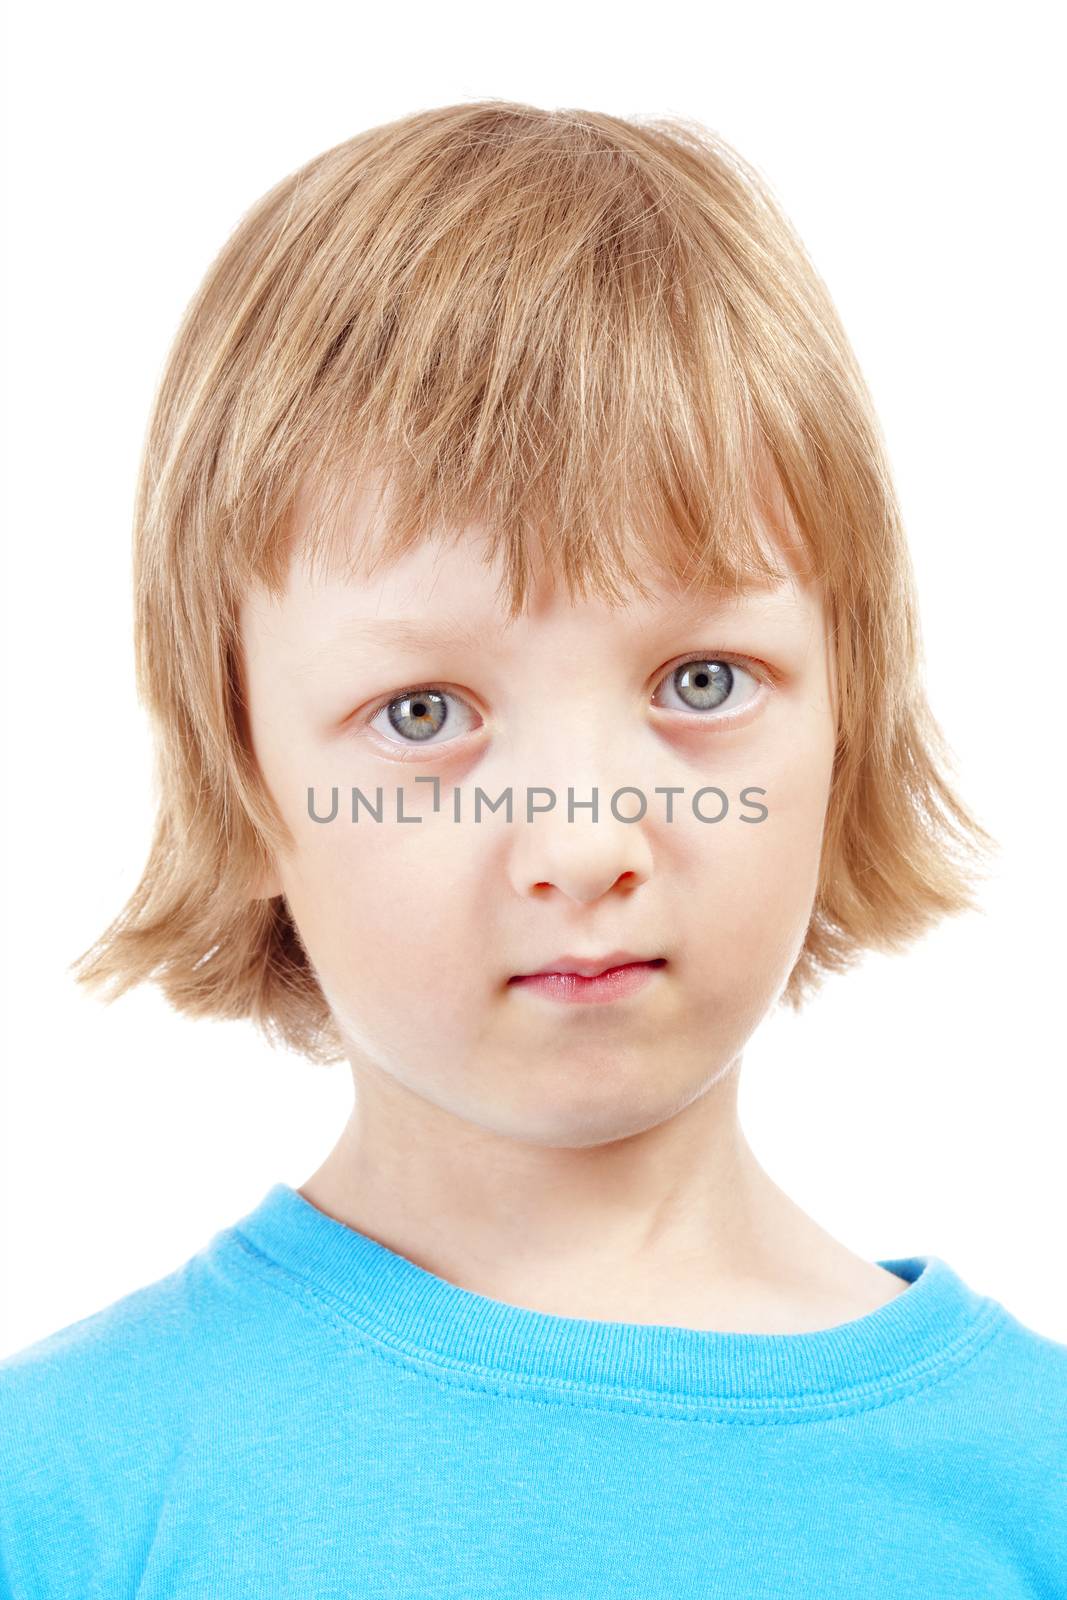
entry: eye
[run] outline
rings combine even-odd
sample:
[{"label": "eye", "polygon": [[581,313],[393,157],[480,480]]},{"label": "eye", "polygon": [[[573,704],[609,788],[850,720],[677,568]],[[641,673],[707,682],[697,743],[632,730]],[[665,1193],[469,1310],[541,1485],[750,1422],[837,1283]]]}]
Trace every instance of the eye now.
[{"label": "eye", "polygon": [[676,700],[667,702],[669,708],[704,714],[708,717],[724,708],[730,713],[749,703],[759,692],[759,681],[749,669],[736,660],[709,656],[693,658],[678,665],[663,681]]},{"label": "eye", "polygon": [[[468,732],[473,725],[471,708],[459,698],[435,686],[408,690],[389,700],[375,715],[369,724],[392,742],[411,745],[440,744],[449,742],[449,737],[439,738],[442,729],[450,729],[452,738]],[[451,710],[452,705],[459,708],[458,712]]]}]

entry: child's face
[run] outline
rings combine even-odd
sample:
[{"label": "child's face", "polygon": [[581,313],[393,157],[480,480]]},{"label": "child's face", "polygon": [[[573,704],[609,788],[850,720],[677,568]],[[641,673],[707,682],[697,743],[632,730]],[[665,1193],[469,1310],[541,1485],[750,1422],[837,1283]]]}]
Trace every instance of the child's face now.
[{"label": "child's face", "polygon": [[[257,589],[240,616],[254,753],[297,844],[265,891],[282,892],[345,1039],[354,1068],[381,1074],[439,1108],[499,1134],[550,1145],[587,1145],[625,1136],[660,1123],[696,1098],[733,1064],[781,991],[804,939],[815,891],[836,736],[824,622],[817,592],[796,581],[723,605],[657,584],[655,602],[573,604],[539,571],[534,602],[507,627],[476,529],[463,543],[426,545],[367,582],[341,575],[311,581],[295,561],[281,603]],[[666,962],[636,991],[606,1003],[566,1003],[509,980],[565,957],[621,951]],[[699,820],[693,798],[709,785],[729,802],[722,821]],[[362,806],[353,823],[350,790],[382,791],[383,821]],[[556,794],[555,808],[526,820],[527,789],[539,786]],[[510,786],[511,823],[503,806],[473,820],[476,788],[493,802]],[[431,642],[446,620],[471,631],[469,641]],[[699,814],[713,820],[724,809],[719,794],[695,799]],[[568,820],[568,788],[576,803],[599,797]]]}]

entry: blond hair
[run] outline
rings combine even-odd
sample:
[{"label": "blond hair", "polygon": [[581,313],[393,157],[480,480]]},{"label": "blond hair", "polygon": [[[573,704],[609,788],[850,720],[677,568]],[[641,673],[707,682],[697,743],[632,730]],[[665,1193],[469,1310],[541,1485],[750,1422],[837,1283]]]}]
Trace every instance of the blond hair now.
[{"label": "blond hair", "polygon": [[271,188],[238,222],[185,312],[155,398],[139,473],[134,544],[137,679],[156,737],[158,813],[147,866],[124,910],[73,967],[78,981],[114,997],[149,979],[188,1015],[253,1019],[269,1038],[322,1063],[342,1058],[341,1038],[283,897],[255,898],[255,885],[291,839],[251,757],[237,615],[249,584],[283,593],[297,496],[314,483],[317,512],[306,535],[309,560],[336,553],[350,536],[344,509],[353,484],[383,472],[391,493],[375,562],[480,520],[502,562],[511,615],[524,607],[535,546],[575,593],[620,603],[646,563],[710,593],[754,575],[780,576],[762,541],[753,503],[763,463],[771,462],[811,574],[826,593],[839,726],[817,893],[805,941],[780,999],[797,1008],[827,972],[844,970],[864,949],[898,950],[946,915],[975,907],[973,884],[993,842],[955,795],[946,775],[949,755],[925,699],[913,578],[884,446],[869,394],[826,289],[762,177],[716,134],[681,118],[634,119],[485,99],[421,111],[362,133],[321,154]]}]

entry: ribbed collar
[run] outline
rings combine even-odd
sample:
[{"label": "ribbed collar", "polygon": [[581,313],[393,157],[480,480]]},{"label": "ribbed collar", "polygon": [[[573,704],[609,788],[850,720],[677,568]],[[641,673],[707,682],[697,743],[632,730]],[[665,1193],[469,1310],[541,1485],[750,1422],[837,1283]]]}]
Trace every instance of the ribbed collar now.
[{"label": "ribbed collar", "polygon": [[963,1359],[1007,1317],[1000,1303],[974,1291],[938,1256],[893,1257],[877,1263],[909,1282],[907,1290],[866,1316],[822,1330],[792,1334],[729,1332],[563,1317],[508,1304],[451,1284],[370,1237],[325,1214],[286,1183],[277,1183],[229,1232],[305,1284],[362,1331],[400,1355],[486,1378],[510,1378],[521,1384],[581,1386],[592,1393],[685,1402],[708,1401],[764,1408],[782,1402],[790,1409],[855,1401],[903,1385],[921,1384],[947,1362]]}]

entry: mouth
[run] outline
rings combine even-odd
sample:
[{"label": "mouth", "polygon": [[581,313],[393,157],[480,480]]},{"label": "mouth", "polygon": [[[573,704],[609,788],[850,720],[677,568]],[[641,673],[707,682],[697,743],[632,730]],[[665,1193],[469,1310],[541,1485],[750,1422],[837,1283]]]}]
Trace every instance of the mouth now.
[{"label": "mouth", "polygon": [[[521,988],[547,999],[567,1003],[600,1003],[621,999],[642,989],[654,980],[656,974],[667,965],[666,958],[657,957],[652,959],[609,960],[608,964],[596,961],[582,963],[563,960],[552,966],[535,973],[513,976],[509,981],[509,986]],[[585,972],[575,970],[580,964],[590,969]]]}]

